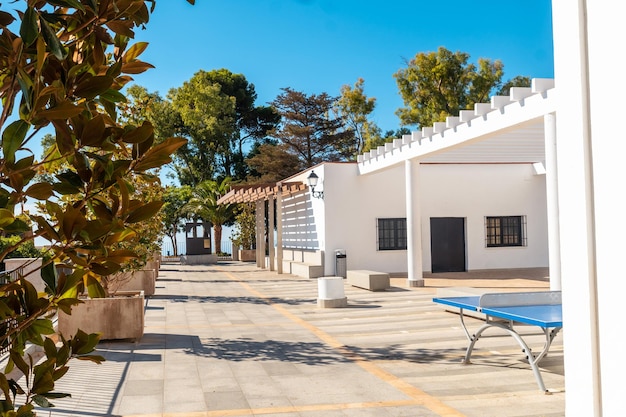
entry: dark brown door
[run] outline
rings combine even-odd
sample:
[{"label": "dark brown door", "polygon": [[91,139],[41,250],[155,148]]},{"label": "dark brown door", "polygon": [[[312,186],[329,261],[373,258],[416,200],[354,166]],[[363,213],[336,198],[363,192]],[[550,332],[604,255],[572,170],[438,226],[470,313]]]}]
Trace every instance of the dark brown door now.
[{"label": "dark brown door", "polygon": [[431,240],[431,256],[432,272],[461,272],[466,271],[465,246],[465,218],[458,218],[447,217],[443,218],[430,218]]}]

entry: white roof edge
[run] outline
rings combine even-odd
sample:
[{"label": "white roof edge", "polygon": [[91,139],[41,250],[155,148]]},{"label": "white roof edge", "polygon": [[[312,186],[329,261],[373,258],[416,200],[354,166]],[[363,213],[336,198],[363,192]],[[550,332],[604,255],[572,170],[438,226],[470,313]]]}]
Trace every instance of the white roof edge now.
[{"label": "white roof edge", "polygon": [[[434,153],[445,151],[445,149],[458,147],[465,143],[495,132],[513,127],[556,111],[554,79],[533,79],[530,96],[528,89],[513,91],[514,97],[509,98],[509,103],[503,106],[481,114],[487,106],[476,106],[473,111],[461,111],[457,124],[452,123],[442,130],[443,124],[436,124],[437,130],[433,127],[423,127],[420,132],[412,132],[412,138],[426,137],[430,140],[415,141],[409,146],[404,146],[391,152],[379,151],[376,158],[364,159],[358,163],[359,174],[367,174],[396,165],[410,159],[418,159]],[[500,104],[507,99],[499,98],[495,100]],[[492,106],[492,102],[483,104]],[[469,112],[474,113],[472,118]]]}]

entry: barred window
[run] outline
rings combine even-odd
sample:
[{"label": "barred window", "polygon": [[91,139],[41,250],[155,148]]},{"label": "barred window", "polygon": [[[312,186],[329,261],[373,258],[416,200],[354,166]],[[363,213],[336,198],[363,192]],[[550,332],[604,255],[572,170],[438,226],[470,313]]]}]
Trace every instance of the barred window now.
[{"label": "barred window", "polygon": [[526,222],[525,216],[491,216],[485,218],[486,236],[486,247],[493,247],[526,246],[526,238],[525,234]]},{"label": "barred window", "polygon": [[378,221],[378,250],[407,250],[407,235],[406,218],[380,218]]}]

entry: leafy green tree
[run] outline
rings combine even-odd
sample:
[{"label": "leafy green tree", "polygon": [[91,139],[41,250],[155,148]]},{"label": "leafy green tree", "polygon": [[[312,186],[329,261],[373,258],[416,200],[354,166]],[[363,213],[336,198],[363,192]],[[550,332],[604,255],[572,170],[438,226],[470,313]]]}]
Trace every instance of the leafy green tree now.
[{"label": "leafy green tree", "polygon": [[362,152],[367,152],[371,150],[375,149],[379,146],[382,146],[386,143],[391,142],[395,139],[403,138],[401,136],[412,133],[408,127],[403,127],[396,130],[397,131],[389,130],[383,134],[380,129],[376,129],[378,130],[371,132],[366,131],[366,139],[364,147]]},{"label": "leafy green tree", "polygon": [[287,146],[283,144],[278,144],[276,140],[269,139],[263,143],[257,142],[253,147],[246,161],[251,170],[246,182],[253,183],[269,183],[276,182],[293,175],[306,168],[295,154],[289,152]]},{"label": "leafy green tree", "polygon": [[165,234],[170,238],[173,249],[173,256],[178,256],[178,249],[176,236],[178,232],[184,231],[184,220],[189,217],[188,204],[192,197],[192,188],[189,186],[169,186],[164,189],[163,198],[164,204],[162,208],[163,220],[165,227]]},{"label": "leafy green tree", "polygon": [[[478,59],[478,65],[468,63],[469,55],[463,52],[452,52],[441,46],[437,52],[419,53],[409,62],[407,67],[398,71],[394,76],[405,105],[396,112],[403,125],[431,126],[435,122],[444,121],[447,116],[458,114],[460,110],[473,108],[474,103],[486,102],[492,94],[501,91],[504,65],[501,61],[482,58]],[[511,86],[527,86],[528,77],[516,77],[504,85]]]},{"label": "leafy green tree", "polygon": [[255,208],[252,203],[239,203],[238,213],[235,218],[236,222],[232,240],[233,242],[233,250],[240,248],[244,250],[251,250],[255,248],[256,242],[256,227]]},{"label": "leafy green tree", "polygon": [[336,99],[326,93],[307,95],[287,87],[271,104],[281,116],[282,120],[280,125],[272,134],[286,149],[290,153],[297,156],[305,167],[311,166],[324,161],[337,161],[348,160],[353,157],[351,145],[354,136],[352,131],[346,129],[343,118],[333,116],[332,112]]},{"label": "leafy green tree", "polygon": [[[138,126],[125,126],[118,122],[118,105],[126,99],[121,90],[131,77],[152,67],[139,59],[147,43],[130,44],[135,29],[147,23],[154,4],[151,0],[132,0],[48,1],[19,2],[24,8],[13,13],[0,9],[0,135],[1,141],[0,174],[0,235],[20,237],[1,249],[0,262],[20,247],[40,236],[49,242],[40,272],[46,284],[46,293],[39,294],[25,276],[0,285],[0,347],[9,353],[8,363],[0,375],[0,416],[35,416],[34,406],[51,407],[50,399],[67,395],[54,392],[55,382],[66,373],[70,359],[78,358],[101,362],[102,358],[92,354],[100,336],[79,332],[73,337],[56,342],[47,336],[55,332],[50,318],[59,309],[67,313],[79,302],[77,295],[84,291],[93,296],[103,296],[102,278],[119,271],[125,262],[138,257],[132,250],[118,249],[119,242],[137,240],[134,225],[156,214],[163,203],[139,198],[133,192],[135,178],[153,178],[152,170],[170,161],[170,156],[186,141],[178,138],[169,138],[156,145],[152,126],[147,121]],[[44,127],[54,128],[54,149],[38,162],[30,149],[30,143]],[[25,219],[15,212],[27,198],[41,202],[42,211]],[[42,346],[45,356],[38,364],[24,352],[28,343]],[[27,382],[23,387],[9,375],[14,370],[20,370]],[[50,168],[53,173],[52,182],[44,175]],[[64,271],[59,273],[56,266],[62,266]]]},{"label": "leafy green tree", "polygon": [[213,225],[216,253],[222,253],[221,246],[221,242],[223,225],[233,223],[237,208],[236,204],[217,204],[218,199],[223,195],[227,193],[230,187],[231,179],[227,177],[220,182],[209,180],[205,180],[192,189],[192,197],[186,207],[190,214],[194,217],[209,222]]},{"label": "leafy green tree", "polygon": [[353,87],[348,85],[341,86],[341,94],[335,105],[338,113],[345,121],[347,128],[352,131],[355,139],[352,151],[354,157],[359,154],[363,153],[365,144],[368,139],[372,140],[372,133],[376,131],[377,127],[375,123],[368,118],[375,109],[376,99],[371,97],[367,97],[364,92],[364,80],[360,77]]},{"label": "leafy green tree", "polygon": [[[175,112],[179,113],[181,124],[178,131],[189,139],[189,143],[176,154],[176,169],[181,184],[196,185],[202,181],[228,177],[236,179],[244,179],[249,171],[245,163],[244,144],[261,139],[278,124],[279,117],[271,107],[263,106],[255,106],[256,94],[254,85],[248,82],[242,74],[235,74],[225,69],[210,71],[199,71],[181,87],[171,90],[168,97]],[[161,123],[155,119],[156,125]]]},{"label": "leafy green tree", "polygon": [[496,94],[497,95],[505,96],[510,95],[510,87],[531,87],[531,78],[526,76],[516,76],[503,84],[500,88]]}]

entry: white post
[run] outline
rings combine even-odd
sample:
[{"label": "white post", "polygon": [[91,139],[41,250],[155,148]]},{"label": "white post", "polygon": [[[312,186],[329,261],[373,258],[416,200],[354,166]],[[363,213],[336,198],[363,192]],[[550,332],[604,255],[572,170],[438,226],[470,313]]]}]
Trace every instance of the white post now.
[{"label": "white post", "polygon": [[276,201],[277,217],[277,223],[276,227],[277,231],[277,244],[276,263],[277,273],[282,275],[283,271],[283,247],[282,224],[283,213],[282,206],[282,184],[279,183]]},{"label": "white post", "polygon": [[412,161],[407,159],[405,162],[405,180],[406,212],[407,238],[407,258],[408,280],[407,285],[410,287],[424,287],[424,282],[422,268],[422,255],[420,211],[419,192],[419,162],[416,163],[417,167],[414,170]]},{"label": "white post", "polygon": [[544,127],[545,147],[547,210],[548,228],[549,262],[550,290],[561,290],[561,255],[560,242],[559,219],[558,185],[557,164],[556,139],[556,116],[553,112],[544,116]]},{"label": "white post", "polygon": [[265,214],[265,205],[263,200],[256,200],[256,239],[257,243],[256,250],[256,263],[258,268],[264,268],[265,246],[264,224]]},{"label": "white post", "polygon": [[275,268],[275,261],[274,256],[275,252],[274,247],[274,212],[275,214],[274,205],[274,200],[273,196],[268,199],[268,226],[269,224],[268,231],[268,238],[269,260],[269,270],[274,272]]}]

